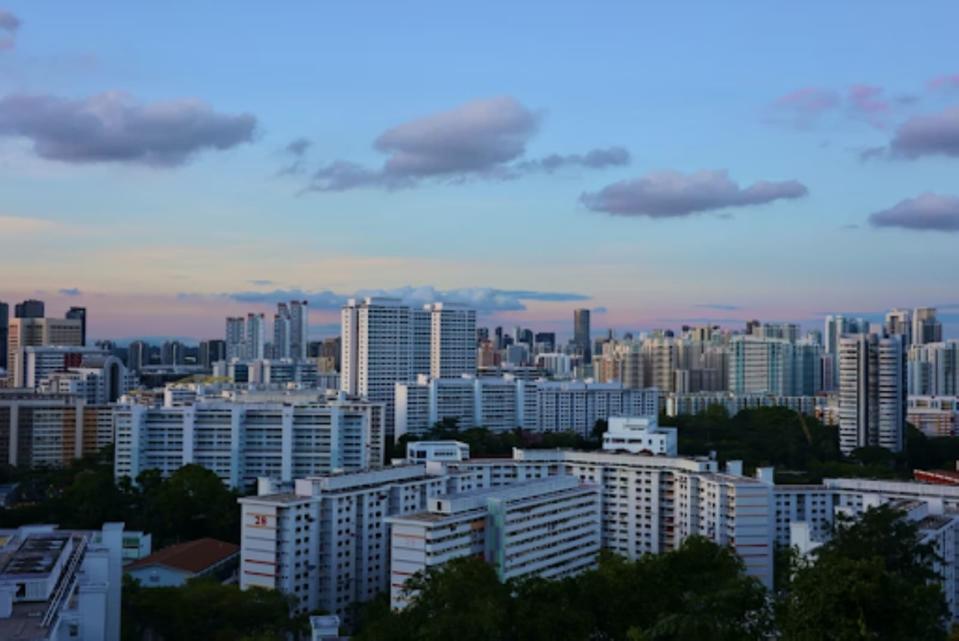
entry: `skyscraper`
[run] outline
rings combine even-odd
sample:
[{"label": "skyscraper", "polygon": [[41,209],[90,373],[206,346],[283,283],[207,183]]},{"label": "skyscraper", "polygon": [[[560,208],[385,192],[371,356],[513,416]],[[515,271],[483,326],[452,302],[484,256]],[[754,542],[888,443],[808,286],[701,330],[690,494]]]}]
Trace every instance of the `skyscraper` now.
[{"label": "skyscraper", "polygon": [[903,450],[906,408],[905,369],[906,365],[902,336],[881,337],[874,334],[854,334],[839,339],[839,416],[840,450],[847,455],[858,447],[877,446],[896,452]]},{"label": "skyscraper", "polygon": [[590,330],[590,309],[576,309],[574,312],[574,338],[573,340],[578,352],[583,355],[583,364],[590,364],[592,360]]},{"label": "skyscraper", "polygon": [[276,359],[285,358],[290,358],[291,338],[291,327],[292,321],[289,309],[285,303],[278,303],[277,307],[277,311],[274,317],[273,352],[272,357]]},{"label": "skyscraper", "polygon": [[937,318],[937,312],[936,308],[916,308],[913,317],[913,343],[919,345],[930,343],[942,342],[942,327]]},{"label": "skyscraper", "polygon": [[412,382],[421,374],[447,378],[459,377],[463,374],[475,374],[476,362],[475,333],[475,310],[440,302],[413,309],[397,299],[383,298],[350,299],[341,311],[342,328],[341,389],[347,393],[362,396],[370,401],[384,403],[386,407],[386,434],[393,435],[395,421],[395,384]]},{"label": "skyscraper", "polygon": [[458,377],[464,374],[476,374],[476,350],[475,346],[476,324],[476,311],[463,306],[446,303],[434,303],[423,308],[430,314],[430,375],[434,378],[445,378]]},{"label": "skyscraper", "polygon": [[869,332],[869,322],[861,318],[856,319],[846,318],[841,315],[828,315],[825,319],[823,347],[827,362],[831,362],[832,370],[832,377],[823,377],[827,392],[838,386],[839,366],[839,339],[848,334],[864,334]]},{"label": "skyscraper", "polygon": [[304,300],[302,301],[291,301],[289,305],[290,325],[290,357],[296,360],[305,360],[307,356],[309,337],[309,323],[308,302]]},{"label": "skyscraper", "polygon": [[0,369],[7,369],[8,349],[7,345],[9,329],[9,307],[7,303],[0,302]]},{"label": "skyscraper", "polygon": [[149,345],[143,341],[136,340],[130,343],[127,352],[127,360],[126,364],[128,369],[132,371],[141,371],[145,365],[149,365]]},{"label": "skyscraper", "polygon": [[25,368],[24,348],[35,346],[81,346],[81,322],[77,319],[54,319],[30,317],[28,318],[15,318],[9,321],[7,381],[10,385],[16,387],[23,385]]},{"label": "skyscraper", "polygon": [[262,313],[257,314],[253,313],[248,313],[246,319],[246,331],[244,341],[244,358],[248,360],[257,360],[265,358],[265,315]]},{"label": "skyscraper", "polygon": [[15,312],[14,316],[17,318],[44,318],[45,314],[45,306],[43,301],[33,299],[29,299],[15,305]]},{"label": "skyscraper", "polygon": [[80,320],[81,324],[81,345],[86,345],[86,337],[87,335],[86,330],[87,326],[86,321],[87,315],[87,311],[85,307],[80,307],[74,306],[69,309],[65,315],[65,318],[69,319]]},{"label": "skyscraper", "polygon": [[245,357],[244,350],[244,344],[246,331],[245,326],[245,319],[242,317],[226,317],[225,339],[226,349],[226,360],[241,359]]},{"label": "skyscraper", "polygon": [[912,342],[912,316],[911,311],[907,309],[896,308],[886,313],[884,327],[887,335],[898,335],[903,337],[904,346],[908,347]]}]

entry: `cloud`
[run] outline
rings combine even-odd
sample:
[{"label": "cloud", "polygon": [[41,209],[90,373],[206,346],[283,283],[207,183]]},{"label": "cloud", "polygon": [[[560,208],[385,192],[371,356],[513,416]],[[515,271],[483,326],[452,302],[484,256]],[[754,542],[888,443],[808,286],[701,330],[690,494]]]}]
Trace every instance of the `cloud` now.
[{"label": "cloud", "polygon": [[916,116],[903,123],[897,130],[890,144],[891,151],[895,156],[913,159],[928,155],[959,156],[959,107],[953,107],[936,114]]},{"label": "cloud", "polygon": [[954,90],[959,88],[959,74],[951,74],[949,75],[942,75],[932,79],[927,84],[928,88],[933,91]]},{"label": "cloud", "polygon": [[856,152],[860,161],[864,163],[874,159],[880,159],[885,157],[888,151],[886,146],[872,146],[874,147],[859,148]]},{"label": "cloud", "polygon": [[[441,290],[431,286],[406,286],[392,289],[363,289],[349,295],[336,293],[329,290],[312,291],[299,289],[279,289],[265,292],[247,291],[218,294],[211,297],[228,299],[235,302],[262,305],[270,305],[287,300],[306,300],[313,309],[334,310],[341,308],[349,298],[378,297],[397,298],[411,305],[418,305],[433,302],[444,302],[466,304],[482,312],[526,311],[525,301],[566,302],[589,300],[590,296],[567,292],[552,292],[528,290],[506,290],[482,287],[475,287]],[[182,299],[211,298],[210,295],[182,293],[177,296]]]},{"label": "cloud", "polygon": [[13,49],[15,45],[15,36],[22,22],[13,14],[4,10],[0,10],[0,51],[4,50]]},{"label": "cloud", "polygon": [[877,86],[861,84],[856,84],[849,88],[847,94],[847,104],[853,116],[861,119],[874,126],[881,128],[885,127],[885,120],[891,110],[891,104],[884,96],[884,89]]},{"label": "cloud", "polygon": [[838,92],[828,89],[812,87],[805,87],[786,94],[776,99],[769,108],[769,120],[802,128],[808,127],[822,115],[839,107],[841,103],[841,97]]},{"label": "cloud", "polygon": [[639,178],[613,183],[596,192],[582,194],[580,200],[590,210],[624,216],[646,216],[652,218],[668,218],[685,216],[701,212],[731,207],[766,204],[781,199],[795,199],[806,195],[808,190],[804,185],[794,180],[778,182],[759,181],[743,189],[730,179],[725,169],[684,174],[673,171],[654,172]]},{"label": "cloud", "polygon": [[278,175],[296,175],[304,173],[306,166],[306,155],[313,143],[309,138],[303,137],[295,138],[282,148],[283,155],[290,159],[288,164],[279,170]]},{"label": "cloud", "polygon": [[71,163],[126,162],[152,166],[172,167],[185,163],[198,153],[206,149],[225,150],[252,140],[256,125],[255,117],[248,114],[232,115],[218,114],[202,101],[189,99],[141,104],[125,93],[109,92],[77,100],[45,95],[14,94],[0,100],[0,136],[24,137],[32,141],[35,153],[42,158]]},{"label": "cloud", "polygon": [[81,291],[77,288],[62,288],[57,291],[60,295],[72,297],[81,296]]},{"label": "cloud", "polygon": [[273,281],[265,279],[253,279],[246,282],[256,286],[268,286],[273,284]]},{"label": "cloud", "polygon": [[596,169],[629,164],[629,152],[621,147],[594,149],[582,154],[551,154],[539,159],[523,159],[527,145],[539,128],[542,116],[508,95],[470,101],[452,109],[407,122],[387,130],[374,140],[373,149],[387,156],[381,167],[370,167],[342,159],[334,160],[315,169],[304,191],[336,192],[359,188],[401,189],[414,187],[425,181],[461,182],[472,179],[513,179],[530,172],[543,171],[550,173],[564,167],[576,167]]},{"label": "cloud", "polygon": [[959,197],[943,196],[931,193],[925,193],[917,197],[901,201],[891,208],[873,213],[869,218],[870,224],[875,227],[897,227],[914,230],[955,232],[959,231]]},{"label": "cloud", "polygon": [[708,303],[706,304],[698,304],[693,307],[697,308],[708,309],[719,311],[736,311],[742,309],[742,307],[738,305],[728,304]]},{"label": "cloud", "polygon": [[517,170],[526,171],[543,171],[550,173],[568,167],[578,167],[594,169],[628,165],[631,160],[630,152],[622,147],[614,146],[607,148],[600,148],[594,149],[584,154],[551,154],[539,159],[522,162],[515,166]]},{"label": "cloud", "polygon": [[591,309],[591,313],[595,315],[599,315],[608,313],[608,308],[604,306],[599,306]]}]

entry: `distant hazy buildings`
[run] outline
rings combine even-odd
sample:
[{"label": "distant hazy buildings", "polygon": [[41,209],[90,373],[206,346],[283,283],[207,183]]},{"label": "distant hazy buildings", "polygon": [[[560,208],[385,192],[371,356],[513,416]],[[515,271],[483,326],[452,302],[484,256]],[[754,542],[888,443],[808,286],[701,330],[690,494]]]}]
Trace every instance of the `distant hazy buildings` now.
[{"label": "distant hazy buildings", "polygon": [[78,319],[60,319],[36,317],[10,319],[9,324],[7,370],[7,377],[11,387],[24,387],[25,348],[37,346],[82,346],[82,322]]},{"label": "distant hazy buildings", "polygon": [[918,308],[914,311],[913,320],[913,343],[919,345],[942,342],[942,326],[937,317],[937,310],[934,308]]},{"label": "distant hazy buildings", "polygon": [[573,342],[580,354],[582,355],[584,364],[590,364],[592,361],[591,342],[590,309],[578,309],[574,311],[574,333]]}]

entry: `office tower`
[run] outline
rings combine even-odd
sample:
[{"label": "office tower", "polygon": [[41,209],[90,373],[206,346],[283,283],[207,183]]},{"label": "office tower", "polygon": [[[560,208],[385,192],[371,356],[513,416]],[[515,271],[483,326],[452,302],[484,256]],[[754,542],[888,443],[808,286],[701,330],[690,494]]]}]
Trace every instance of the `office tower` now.
[{"label": "office tower", "polygon": [[847,455],[858,447],[877,446],[900,452],[903,446],[906,413],[905,358],[902,336],[880,337],[874,334],[855,334],[839,339],[839,414],[840,450]]},{"label": "office tower", "polygon": [[132,371],[141,371],[143,367],[149,364],[149,345],[143,341],[136,340],[130,343],[127,352],[127,368]]},{"label": "office tower", "polygon": [[200,342],[198,348],[198,364],[205,369],[211,369],[214,363],[226,360],[226,344],[225,340],[213,339]]},{"label": "office tower", "polygon": [[485,341],[489,340],[489,327],[477,327],[476,334],[476,344],[478,348]]},{"label": "office tower", "polygon": [[885,316],[884,328],[887,335],[895,335],[902,336],[904,344],[907,349],[912,343],[912,314],[910,310],[906,309],[895,308],[887,313]]},{"label": "office tower", "polygon": [[181,365],[185,363],[186,359],[186,346],[179,341],[165,341],[161,349],[161,365]]},{"label": "office tower", "polygon": [[278,303],[277,307],[277,311],[274,317],[274,330],[272,348],[272,358],[276,359],[291,358],[291,330],[292,320],[289,309],[285,303]]},{"label": "office tower", "polygon": [[8,340],[9,324],[9,307],[7,303],[0,302],[0,369],[6,370],[7,366],[8,352],[8,348],[7,344]]},{"label": "office tower", "polygon": [[244,357],[248,360],[257,360],[265,358],[265,349],[266,345],[265,336],[265,315],[261,313],[260,314],[248,313],[246,319],[246,330],[244,342]]},{"label": "office tower", "polygon": [[498,350],[503,348],[503,331],[501,326],[497,326],[494,331],[495,343],[494,348]]},{"label": "office tower", "polygon": [[15,305],[15,312],[14,316],[17,318],[44,318],[45,314],[45,306],[43,301],[33,299],[29,299]]},{"label": "office tower", "polygon": [[290,325],[290,357],[297,360],[303,360],[307,358],[307,351],[309,339],[309,324],[308,301],[291,301],[289,305]]},{"label": "office tower", "polygon": [[72,306],[65,314],[65,318],[79,320],[81,321],[81,345],[87,345],[86,341],[87,333],[86,334],[87,325],[86,321],[87,317],[87,311],[85,307]]},{"label": "office tower", "polygon": [[574,312],[574,336],[573,341],[578,351],[583,357],[583,364],[590,364],[592,361],[590,319],[590,309],[576,309]]},{"label": "office tower", "polygon": [[225,340],[226,348],[226,360],[241,359],[245,359],[244,347],[246,330],[244,317],[227,317],[226,322]]},{"label": "office tower", "polygon": [[22,386],[25,379],[25,348],[33,346],[81,346],[81,321],[76,319],[52,319],[31,317],[29,318],[15,318],[9,321],[7,381],[10,385],[16,387]]},{"label": "office tower", "polygon": [[446,303],[434,303],[423,307],[430,314],[430,375],[435,378],[443,378],[458,377],[464,374],[475,374],[476,370],[475,326],[476,320],[476,311],[463,306]]},{"label": "office tower", "polygon": [[848,334],[864,334],[869,332],[869,322],[861,318],[857,319],[846,318],[841,315],[828,315],[825,319],[823,339],[824,354],[831,357],[832,368],[831,377],[823,376],[824,385],[828,385],[831,380],[831,386],[825,386],[826,391],[835,390],[839,380],[839,364],[838,349],[839,339]]},{"label": "office tower", "polygon": [[934,308],[916,308],[913,317],[913,343],[919,345],[930,343],[942,342],[942,328],[941,324],[937,319],[937,310]]},{"label": "office tower", "polygon": [[754,394],[793,395],[794,386],[793,375],[793,355],[792,345],[786,340],[778,338],[765,338],[755,335],[734,336],[729,345],[729,391],[736,395]]},{"label": "office tower", "polygon": [[784,339],[790,342],[796,342],[799,337],[799,326],[792,323],[765,323],[757,330],[753,332],[758,334],[766,338]]}]

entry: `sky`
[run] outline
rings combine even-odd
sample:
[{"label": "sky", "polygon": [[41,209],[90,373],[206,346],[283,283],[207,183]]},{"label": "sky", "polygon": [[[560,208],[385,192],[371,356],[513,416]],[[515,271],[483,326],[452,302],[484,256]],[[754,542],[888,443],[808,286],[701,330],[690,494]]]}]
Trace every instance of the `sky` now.
[{"label": "sky", "polygon": [[315,336],[336,334],[340,305],[350,296],[376,294],[471,303],[481,311],[481,324],[527,327],[569,335],[574,307],[593,309],[593,332],[641,330],[708,322],[736,327],[749,318],[819,326],[828,312],[878,317],[892,307],[938,306],[948,336],[959,336],[959,47],[956,2],[751,2],[360,2],[46,3],[0,0],[0,300],[45,299],[51,316],[74,304],[88,307],[92,337],[170,336],[221,337],[226,315],[270,310],[279,299],[307,298]]}]

